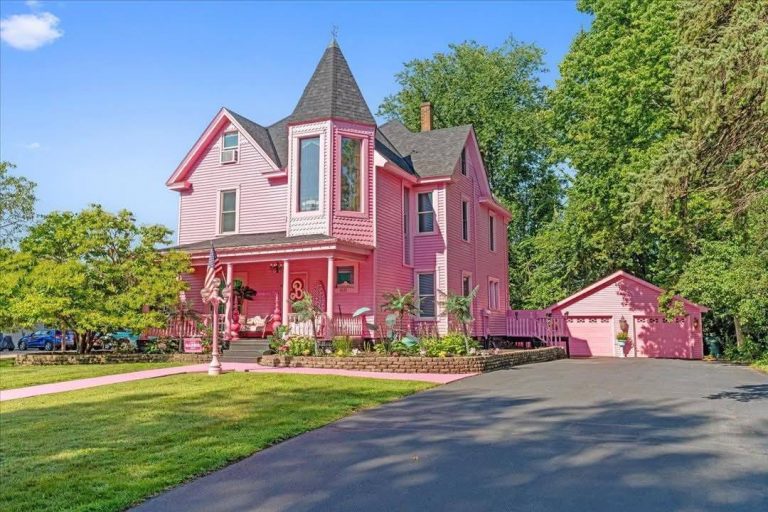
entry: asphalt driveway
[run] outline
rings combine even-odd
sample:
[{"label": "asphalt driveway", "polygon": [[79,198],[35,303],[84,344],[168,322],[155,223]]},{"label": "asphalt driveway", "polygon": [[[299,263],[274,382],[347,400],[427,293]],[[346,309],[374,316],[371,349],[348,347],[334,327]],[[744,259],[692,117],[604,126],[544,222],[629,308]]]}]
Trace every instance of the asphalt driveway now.
[{"label": "asphalt driveway", "polygon": [[645,511],[768,511],[768,377],[746,368],[690,361],[593,359],[567,360],[520,367],[467,379],[362,413],[270,448],[224,469],[163,494],[136,508],[142,511],[401,511]]}]

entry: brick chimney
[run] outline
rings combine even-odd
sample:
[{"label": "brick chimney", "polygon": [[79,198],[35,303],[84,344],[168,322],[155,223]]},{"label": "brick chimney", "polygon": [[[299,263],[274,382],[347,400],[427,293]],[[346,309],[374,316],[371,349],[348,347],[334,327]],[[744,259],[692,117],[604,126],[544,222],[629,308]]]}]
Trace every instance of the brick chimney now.
[{"label": "brick chimney", "polygon": [[426,132],[432,130],[433,119],[432,108],[431,102],[427,101],[420,104],[420,114],[421,132]]}]

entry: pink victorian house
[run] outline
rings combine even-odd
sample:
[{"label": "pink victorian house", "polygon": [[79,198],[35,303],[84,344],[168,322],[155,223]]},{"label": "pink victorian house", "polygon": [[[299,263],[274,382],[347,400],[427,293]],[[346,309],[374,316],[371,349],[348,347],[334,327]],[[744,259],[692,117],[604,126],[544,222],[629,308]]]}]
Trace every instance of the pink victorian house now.
[{"label": "pink victorian house", "polygon": [[[240,333],[268,331],[275,322],[288,323],[295,331],[303,329],[291,312],[292,302],[308,290],[324,312],[319,333],[326,338],[338,333],[375,338],[371,325],[381,325],[385,314],[381,308],[385,293],[414,290],[420,301],[420,313],[413,323],[444,333],[450,328],[441,306],[442,293],[466,293],[477,285],[473,329],[475,336],[506,336],[507,327],[507,223],[511,214],[493,198],[472,125],[432,130],[431,104],[422,105],[420,132],[414,133],[395,120],[378,126],[361,93],[340,49],[334,42],[325,51],[292,114],[266,127],[224,108],[214,118],[166,183],[179,194],[178,248],[190,253],[195,272],[184,277],[190,284],[187,300],[202,311],[199,296],[212,241],[229,277],[257,291],[254,297],[240,305]],[[353,312],[364,307],[371,309],[366,316],[351,317]],[[232,324],[230,303],[224,321]]]}]

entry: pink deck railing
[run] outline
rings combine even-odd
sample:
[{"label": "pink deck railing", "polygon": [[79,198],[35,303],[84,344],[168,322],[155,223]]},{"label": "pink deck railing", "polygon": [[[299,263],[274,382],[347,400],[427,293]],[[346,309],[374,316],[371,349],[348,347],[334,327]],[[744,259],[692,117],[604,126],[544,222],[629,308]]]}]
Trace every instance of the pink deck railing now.
[{"label": "pink deck railing", "polygon": [[553,315],[541,310],[509,310],[507,313],[507,336],[519,338],[534,338],[543,342],[548,345],[553,345],[560,344],[564,338],[568,338],[567,322],[565,317],[560,315]]}]

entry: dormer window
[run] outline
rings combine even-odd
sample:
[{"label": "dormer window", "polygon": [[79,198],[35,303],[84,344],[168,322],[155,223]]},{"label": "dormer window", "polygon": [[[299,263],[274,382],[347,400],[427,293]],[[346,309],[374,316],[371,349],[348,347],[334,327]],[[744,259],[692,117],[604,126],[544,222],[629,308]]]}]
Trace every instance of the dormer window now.
[{"label": "dormer window", "polygon": [[319,210],[319,186],[320,174],[319,170],[320,160],[320,137],[313,137],[300,139],[299,169],[298,178],[298,211],[302,212],[315,211]]},{"label": "dormer window", "polygon": [[341,191],[340,204],[341,211],[350,211],[357,212],[361,211],[362,182],[361,171],[361,153],[362,141],[359,139],[343,137],[341,140],[341,167],[340,178],[341,182],[340,187]]},{"label": "dormer window", "polygon": [[221,154],[221,164],[238,162],[239,136],[238,132],[229,132],[222,135]]}]

